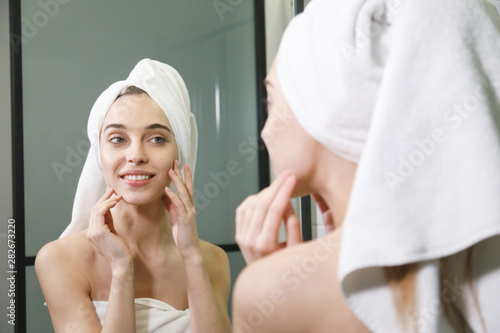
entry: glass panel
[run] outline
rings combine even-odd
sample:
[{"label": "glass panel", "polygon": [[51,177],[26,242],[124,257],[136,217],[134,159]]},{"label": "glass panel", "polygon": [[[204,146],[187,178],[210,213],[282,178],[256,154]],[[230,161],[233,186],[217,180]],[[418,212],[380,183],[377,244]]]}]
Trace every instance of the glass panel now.
[{"label": "glass panel", "polygon": [[45,301],[33,266],[26,268],[26,288],[27,302],[26,306],[27,318],[27,325],[26,323],[27,332],[54,332],[51,321],[48,309],[44,304]]},{"label": "glass panel", "polygon": [[199,129],[199,151],[195,183],[200,237],[214,243],[234,243],[234,209],[246,196],[258,190],[256,143],[255,62],[254,58],[253,3],[245,0],[225,11],[204,0],[188,1],[179,0],[147,2],[98,1],[22,0],[23,35],[24,133],[26,214],[26,251],[28,256],[34,256],[44,244],[58,237],[70,221],[72,205],[78,179],[89,146],[86,135],[86,124],[90,109],[98,95],[112,83],[127,76],[129,72],[140,59],[147,57],[169,63],[177,69],[186,81]]}]

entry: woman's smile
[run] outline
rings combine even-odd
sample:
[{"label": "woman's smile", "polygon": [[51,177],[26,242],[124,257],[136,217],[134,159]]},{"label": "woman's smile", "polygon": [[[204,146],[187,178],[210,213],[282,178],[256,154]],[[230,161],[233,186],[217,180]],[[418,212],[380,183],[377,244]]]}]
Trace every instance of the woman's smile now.
[{"label": "woman's smile", "polygon": [[151,183],[153,178],[156,174],[142,170],[129,170],[124,172],[123,172],[119,175],[122,180],[128,185],[134,187],[142,187],[147,185]]}]

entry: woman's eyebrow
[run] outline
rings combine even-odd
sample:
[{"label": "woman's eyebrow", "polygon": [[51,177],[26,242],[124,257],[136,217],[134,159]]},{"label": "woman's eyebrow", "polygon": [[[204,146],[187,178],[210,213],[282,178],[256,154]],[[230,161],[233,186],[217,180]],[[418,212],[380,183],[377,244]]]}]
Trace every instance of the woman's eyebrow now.
[{"label": "woman's eyebrow", "polygon": [[[155,123],[150,125],[145,128],[146,130],[157,129],[163,129],[173,135],[173,134],[172,130],[168,127],[164,125],[157,123]],[[110,123],[112,124],[108,124],[103,130],[104,131],[110,128],[121,129],[126,129],[126,126],[122,124],[114,123]]]},{"label": "woman's eyebrow", "polygon": [[110,128],[125,129],[126,127],[122,124],[117,124],[111,123],[113,124],[109,124],[102,130],[104,131]]},{"label": "woman's eyebrow", "polygon": [[157,128],[163,129],[167,131],[171,134],[173,134],[171,130],[171,129],[164,125],[157,123],[149,125],[146,129],[150,130],[151,129],[159,129]]}]

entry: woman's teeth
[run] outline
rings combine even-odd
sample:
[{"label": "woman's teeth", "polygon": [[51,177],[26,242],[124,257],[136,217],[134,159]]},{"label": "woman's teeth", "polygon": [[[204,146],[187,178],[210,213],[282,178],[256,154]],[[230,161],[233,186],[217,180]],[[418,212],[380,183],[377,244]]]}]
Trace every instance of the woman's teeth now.
[{"label": "woman's teeth", "polygon": [[127,180],[137,181],[146,180],[152,178],[152,175],[125,175],[123,178]]}]

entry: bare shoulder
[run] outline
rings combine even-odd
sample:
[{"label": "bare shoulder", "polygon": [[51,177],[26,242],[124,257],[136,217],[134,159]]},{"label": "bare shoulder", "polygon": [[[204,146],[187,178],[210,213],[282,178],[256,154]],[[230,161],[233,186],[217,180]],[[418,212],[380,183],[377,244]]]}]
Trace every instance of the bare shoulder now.
[{"label": "bare shoulder", "polygon": [[55,265],[64,267],[69,269],[75,267],[83,267],[83,264],[92,258],[96,254],[92,246],[86,238],[86,230],[51,242],[43,246],[37,254],[35,262],[35,267],[37,271],[45,269]]},{"label": "bare shoulder", "polygon": [[236,282],[233,298],[233,325],[236,332],[246,332],[250,330],[257,332],[275,332],[279,331],[294,332],[331,332],[335,331],[350,332],[368,332],[352,313],[344,300],[337,276],[338,255],[340,244],[340,230],[322,238],[279,251],[250,265],[241,273]]},{"label": "bare shoulder", "polygon": [[43,284],[56,275],[61,279],[65,277],[70,278],[72,282],[82,288],[89,288],[87,272],[90,264],[95,256],[95,250],[86,237],[86,232],[80,232],[51,242],[42,247],[38,253],[35,262],[35,269],[41,284]]},{"label": "bare shoulder", "polygon": [[223,249],[213,244],[203,240],[200,240],[200,246],[202,253],[203,259],[208,271],[213,270],[218,270],[226,268],[224,267],[229,267],[229,261],[227,255]]},{"label": "bare shoulder", "polygon": [[86,231],[47,243],[38,253],[35,262],[35,270],[51,317],[52,323],[56,332],[68,331],[72,327],[84,327],[95,331],[101,327],[90,298],[91,289],[89,267],[91,267],[95,257],[95,249],[86,238]]},{"label": "bare shoulder", "polygon": [[223,308],[227,308],[227,304],[229,300],[231,285],[231,279],[229,261],[227,255],[223,249],[206,241],[200,240],[200,245],[205,266],[207,272],[216,296]]}]

